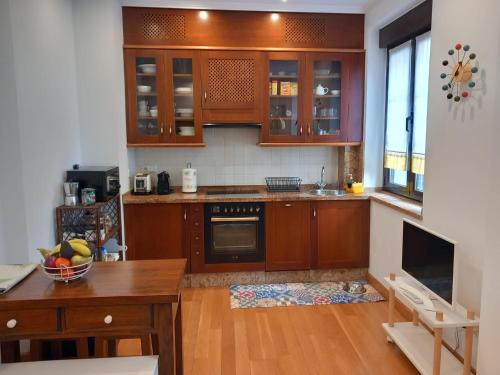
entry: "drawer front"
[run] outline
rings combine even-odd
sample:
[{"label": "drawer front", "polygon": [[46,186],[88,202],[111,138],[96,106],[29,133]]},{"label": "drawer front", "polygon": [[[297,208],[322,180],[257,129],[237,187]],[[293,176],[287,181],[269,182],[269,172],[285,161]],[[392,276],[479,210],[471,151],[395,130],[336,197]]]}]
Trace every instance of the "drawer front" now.
[{"label": "drawer front", "polygon": [[28,310],[14,311],[0,311],[0,336],[31,334],[53,333],[58,331],[58,315],[56,309],[26,309]]},{"label": "drawer front", "polygon": [[115,306],[79,307],[73,307],[65,309],[65,329],[69,331],[92,330],[106,330],[129,329],[145,329],[152,328],[153,324],[152,313],[152,306],[148,305],[117,305]]}]

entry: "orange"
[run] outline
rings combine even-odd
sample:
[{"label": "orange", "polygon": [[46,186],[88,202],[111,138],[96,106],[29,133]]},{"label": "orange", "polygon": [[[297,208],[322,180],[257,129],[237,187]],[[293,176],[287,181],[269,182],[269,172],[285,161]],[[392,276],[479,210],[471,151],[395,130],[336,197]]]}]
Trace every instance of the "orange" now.
[{"label": "orange", "polygon": [[55,260],[55,266],[60,268],[64,268],[72,266],[71,265],[71,261],[65,258],[61,257],[60,257]]}]

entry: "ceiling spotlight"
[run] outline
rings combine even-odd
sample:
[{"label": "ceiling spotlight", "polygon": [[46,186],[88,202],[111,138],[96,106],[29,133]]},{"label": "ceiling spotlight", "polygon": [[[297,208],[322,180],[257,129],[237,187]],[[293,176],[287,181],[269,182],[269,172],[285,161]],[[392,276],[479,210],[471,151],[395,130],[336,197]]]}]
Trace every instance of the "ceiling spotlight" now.
[{"label": "ceiling spotlight", "polygon": [[285,3],[289,0],[280,0]]},{"label": "ceiling spotlight", "polygon": [[208,12],[206,11],[200,11],[199,14],[199,18],[203,20],[207,20],[208,18]]},{"label": "ceiling spotlight", "polygon": [[271,16],[271,20],[274,21],[278,21],[280,17],[278,13],[272,13]]}]

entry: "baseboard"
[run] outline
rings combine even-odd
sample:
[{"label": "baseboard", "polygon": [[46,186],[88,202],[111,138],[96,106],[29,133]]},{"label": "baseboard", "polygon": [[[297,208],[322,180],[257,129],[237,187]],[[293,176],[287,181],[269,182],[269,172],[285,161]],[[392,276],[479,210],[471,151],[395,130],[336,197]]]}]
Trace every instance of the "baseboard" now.
[{"label": "baseboard", "polygon": [[[388,300],[389,290],[377,279],[370,273],[368,271],[367,276],[367,282],[371,285],[381,294]],[[412,321],[412,311],[405,305],[396,298],[395,309],[407,320]],[[447,343],[443,340],[443,346],[445,346],[460,362],[464,363],[463,357],[456,351]],[[420,320],[421,325],[433,334],[433,332],[424,322]],[[471,372],[476,375],[476,369],[472,367]]]}]

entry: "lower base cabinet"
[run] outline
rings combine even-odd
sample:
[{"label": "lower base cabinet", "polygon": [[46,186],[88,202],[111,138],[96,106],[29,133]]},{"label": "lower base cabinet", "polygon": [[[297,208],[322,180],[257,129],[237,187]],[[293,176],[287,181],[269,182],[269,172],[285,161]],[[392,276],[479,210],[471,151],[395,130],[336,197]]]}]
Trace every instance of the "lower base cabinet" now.
[{"label": "lower base cabinet", "polygon": [[311,243],[310,240],[310,206],[309,202],[271,202],[266,205],[266,271],[299,270],[305,270],[310,268]]},{"label": "lower base cabinet", "polygon": [[312,237],[312,268],[322,269],[335,268],[353,268],[368,267],[369,263],[370,209],[370,202],[366,200],[354,200],[352,201],[318,201],[311,204],[313,213],[311,229]]},{"label": "lower base cabinet", "polygon": [[125,230],[126,243],[128,247],[127,258],[131,260],[160,259],[189,258],[187,254],[186,237],[185,227],[187,214],[185,205],[181,204],[153,204],[129,204],[124,206]]}]

